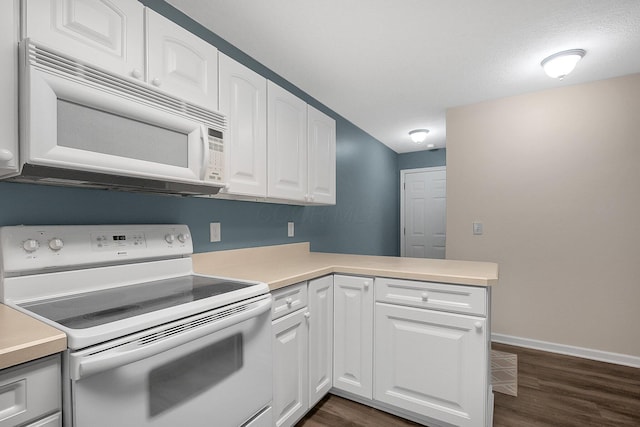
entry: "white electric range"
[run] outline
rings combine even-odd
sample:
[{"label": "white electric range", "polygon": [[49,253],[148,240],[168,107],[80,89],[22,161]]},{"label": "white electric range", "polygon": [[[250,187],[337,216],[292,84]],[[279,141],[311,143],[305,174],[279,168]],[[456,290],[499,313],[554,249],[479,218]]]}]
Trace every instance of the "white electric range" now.
[{"label": "white electric range", "polygon": [[272,369],[270,316],[271,298],[267,284],[194,274],[192,266],[192,242],[187,225],[102,225],[98,226],[13,226],[0,228],[1,280],[0,294],[2,302],[64,331],[68,338],[68,349],[63,356],[63,418],[65,426],[88,427],[117,426],[205,426],[216,425],[224,427],[271,425]]}]

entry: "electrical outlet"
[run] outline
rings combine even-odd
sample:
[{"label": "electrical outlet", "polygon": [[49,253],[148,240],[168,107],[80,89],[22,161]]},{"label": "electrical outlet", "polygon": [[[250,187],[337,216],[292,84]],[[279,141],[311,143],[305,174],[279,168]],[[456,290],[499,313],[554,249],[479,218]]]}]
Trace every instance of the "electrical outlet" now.
[{"label": "electrical outlet", "polygon": [[220,222],[213,222],[215,223],[210,223],[210,242],[220,242],[221,240],[221,226]]},{"label": "electrical outlet", "polygon": [[290,237],[294,237],[294,222],[288,222],[288,231],[287,236]]}]

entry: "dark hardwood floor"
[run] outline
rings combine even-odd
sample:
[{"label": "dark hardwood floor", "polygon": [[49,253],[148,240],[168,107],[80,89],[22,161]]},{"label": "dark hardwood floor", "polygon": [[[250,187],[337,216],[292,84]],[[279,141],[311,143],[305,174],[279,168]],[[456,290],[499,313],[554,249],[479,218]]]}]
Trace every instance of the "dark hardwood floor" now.
[{"label": "dark hardwood floor", "polygon": [[[494,344],[494,349],[518,354],[518,396],[514,397],[495,392],[494,427],[640,427],[640,369],[593,361],[585,359],[511,346]],[[296,427],[395,427],[416,426],[416,424],[339,397],[330,395],[325,398],[303,419],[298,423]]]}]

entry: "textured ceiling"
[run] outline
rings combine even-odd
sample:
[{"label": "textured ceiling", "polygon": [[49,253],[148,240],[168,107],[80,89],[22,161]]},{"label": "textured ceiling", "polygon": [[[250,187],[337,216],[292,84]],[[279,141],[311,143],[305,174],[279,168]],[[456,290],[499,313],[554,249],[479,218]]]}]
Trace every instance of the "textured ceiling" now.
[{"label": "textured ceiling", "polygon": [[[442,148],[446,144],[445,112],[447,108],[508,96],[640,72],[640,0],[240,0],[166,0],[171,4],[399,153],[425,149],[428,142]],[[549,79],[540,67],[541,60],[552,53],[573,48],[583,48],[588,52],[574,72],[561,81]],[[427,128],[431,131],[423,146],[412,143],[407,132],[417,128]]]}]

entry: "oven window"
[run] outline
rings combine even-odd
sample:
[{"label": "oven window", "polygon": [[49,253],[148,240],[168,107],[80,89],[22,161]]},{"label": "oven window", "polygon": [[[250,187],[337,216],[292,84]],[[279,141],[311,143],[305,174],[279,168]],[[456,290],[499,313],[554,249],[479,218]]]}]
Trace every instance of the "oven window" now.
[{"label": "oven window", "polygon": [[174,360],[151,371],[148,378],[149,417],[154,417],[197,397],[211,388],[217,385],[242,368],[243,364],[243,341],[242,334],[235,334],[214,344],[192,353]]},{"label": "oven window", "polygon": [[188,167],[188,135],[172,130],[167,129],[67,101],[58,98],[57,105],[57,113],[58,145],[70,148],[110,155],[181,167]]}]

